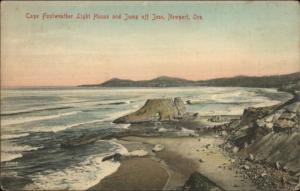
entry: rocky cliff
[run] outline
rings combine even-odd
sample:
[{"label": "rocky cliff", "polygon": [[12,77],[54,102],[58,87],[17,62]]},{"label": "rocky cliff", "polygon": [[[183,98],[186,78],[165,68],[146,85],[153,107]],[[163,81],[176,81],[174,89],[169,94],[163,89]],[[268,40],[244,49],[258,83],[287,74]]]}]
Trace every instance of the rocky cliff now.
[{"label": "rocky cliff", "polygon": [[254,160],[268,162],[266,163],[276,164],[277,168],[281,168],[293,173],[300,173],[300,104],[299,97],[295,96],[293,99],[281,105],[271,107],[255,108],[250,108],[246,109],[239,123],[232,124],[230,127],[232,131],[229,140],[241,149],[241,153],[247,156],[252,155]]},{"label": "rocky cliff", "polygon": [[184,103],[181,98],[165,98],[161,99],[151,99],[147,100],[144,106],[137,111],[128,115],[119,118],[115,120],[114,119],[114,123],[139,123],[146,122],[167,121],[178,121],[187,119],[191,119],[192,116],[187,112]]}]

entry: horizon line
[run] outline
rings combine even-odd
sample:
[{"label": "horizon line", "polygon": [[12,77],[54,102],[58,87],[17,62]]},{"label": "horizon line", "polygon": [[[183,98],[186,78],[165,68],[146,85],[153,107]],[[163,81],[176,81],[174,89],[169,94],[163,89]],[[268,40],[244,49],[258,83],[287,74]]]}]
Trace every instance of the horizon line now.
[{"label": "horizon line", "polygon": [[226,78],[243,77],[266,77],[271,76],[288,75],[293,74],[300,73],[300,70],[295,72],[289,73],[282,73],[263,75],[243,75],[225,76],[221,77],[204,79],[200,80],[192,80],[184,78],[173,76],[164,75],[160,75],[156,77],[148,79],[139,80],[135,80],[124,78],[113,77],[107,80],[101,82],[95,83],[91,83],[72,85],[35,85],[13,86],[4,86],[0,85],[0,89],[15,88],[52,88],[63,87],[67,88],[67,87],[71,88],[80,86],[85,85],[92,85],[101,84],[105,82],[109,81],[113,79],[128,80],[135,81],[152,80],[161,77],[177,78],[179,79],[193,81],[195,82],[200,81],[206,81],[210,80]]}]

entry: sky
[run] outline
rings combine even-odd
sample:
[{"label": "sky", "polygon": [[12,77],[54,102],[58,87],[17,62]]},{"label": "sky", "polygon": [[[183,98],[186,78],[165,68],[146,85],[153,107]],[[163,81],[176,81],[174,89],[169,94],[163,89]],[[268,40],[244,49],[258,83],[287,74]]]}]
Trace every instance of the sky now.
[{"label": "sky", "polygon": [[[68,86],[99,83],[115,77],[119,78],[136,80],[149,79],[164,75],[194,80],[200,80],[241,75],[255,76],[292,73],[300,71],[300,6],[296,1],[254,2],[231,1],[219,2],[117,2],[83,2],[79,1],[69,2],[25,2],[1,2],[1,87],[24,86]],[[167,20],[168,14],[179,15],[190,15],[191,21],[172,21],[163,20],[157,21],[132,20],[126,21],[122,20],[126,14],[142,16],[148,13],[152,20],[152,14],[163,15]],[[91,14],[91,20],[69,19],[42,19],[43,14]],[[94,13],[109,16],[121,14],[121,20],[93,20]],[[203,18],[200,20],[192,20],[194,14]],[[29,15],[39,15],[39,19],[34,19]]]}]

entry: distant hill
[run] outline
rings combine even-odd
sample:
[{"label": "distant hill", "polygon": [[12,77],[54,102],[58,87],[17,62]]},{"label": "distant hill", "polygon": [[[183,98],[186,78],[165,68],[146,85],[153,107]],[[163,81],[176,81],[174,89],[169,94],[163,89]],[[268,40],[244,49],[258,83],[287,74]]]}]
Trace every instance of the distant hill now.
[{"label": "distant hill", "polygon": [[81,87],[173,87],[190,86],[194,86],[198,84],[194,81],[178,78],[163,76],[162,76],[149,80],[134,81],[132,80],[114,78],[107,81],[103,83],[99,84],[85,85],[81,85]]},{"label": "distant hill", "polygon": [[283,75],[262,76],[258,77],[244,76],[239,76],[227,78],[221,78],[213,79],[209,80],[199,81],[196,83],[200,86],[215,86],[226,87],[230,86],[235,87],[252,87],[273,88],[283,88],[283,86],[299,86],[300,78],[300,72],[295,73]]},{"label": "distant hill", "polygon": [[113,79],[107,81],[101,84],[96,85],[96,86],[111,87],[124,87],[133,85],[137,82],[136,81],[124,79],[113,78]]},{"label": "distant hill", "polygon": [[103,83],[99,84],[82,85],[79,87],[173,87],[196,86],[207,86],[230,87],[251,87],[274,88],[284,88],[290,86],[294,87],[299,90],[300,84],[300,72],[290,74],[282,75],[262,76],[256,77],[251,76],[240,76],[225,78],[221,78],[206,80],[195,81],[165,76],[158,77],[150,80],[132,81],[134,80],[113,78]]}]

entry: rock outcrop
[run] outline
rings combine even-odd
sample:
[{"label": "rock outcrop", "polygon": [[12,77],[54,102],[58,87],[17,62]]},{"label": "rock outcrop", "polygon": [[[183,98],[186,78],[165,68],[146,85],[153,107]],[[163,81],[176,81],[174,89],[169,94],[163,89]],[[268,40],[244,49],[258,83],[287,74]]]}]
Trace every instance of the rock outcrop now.
[{"label": "rock outcrop", "polygon": [[164,148],[164,146],[160,144],[158,144],[156,145],[152,148],[153,153],[154,152],[158,152],[163,150]]},{"label": "rock outcrop", "polygon": [[103,162],[108,160],[112,160],[116,162],[117,161],[118,161],[122,160],[123,156],[119,153],[115,153],[115,154],[110,155],[103,158],[102,161]]},{"label": "rock outcrop", "polygon": [[81,136],[77,138],[71,140],[67,140],[62,143],[61,142],[61,147],[66,148],[70,148],[74,147],[81,146],[94,143],[95,142],[100,139],[100,137],[96,135],[87,135],[89,136],[84,135],[82,136]]},{"label": "rock outcrop", "polygon": [[240,123],[230,126],[231,130],[231,135],[229,139],[232,143],[241,149],[241,153],[245,154],[245,156],[253,155],[253,158],[258,161],[264,161],[268,163],[275,164],[280,163],[285,170],[294,173],[300,173],[300,103],[299,99],[293,99],[293,102],[289,101],[281,105],[271,107],[253,108],[249,108],[245,110],[243,115],[241,118]]},{"label": "rock outcrop", "polygon": [[208,178],[197,172],[193,172],[185,184],[183,188],[184,191],[217,191],[221,191],[222,189],[216,185],[213,181],[209,180]]},{"label": "rock outcrop", "polygon": [[190,119],[194,117],[196,117],[196,115],[192,115],[187,112],[184,103],[181,98],[165,98],[161,99],[151,99],[147,100],[144,106],[137,111],[125,116],[119,118],[115,120],[114,119],[114,123],[140,123],[147,122],[168,121],[178,121]]}]

